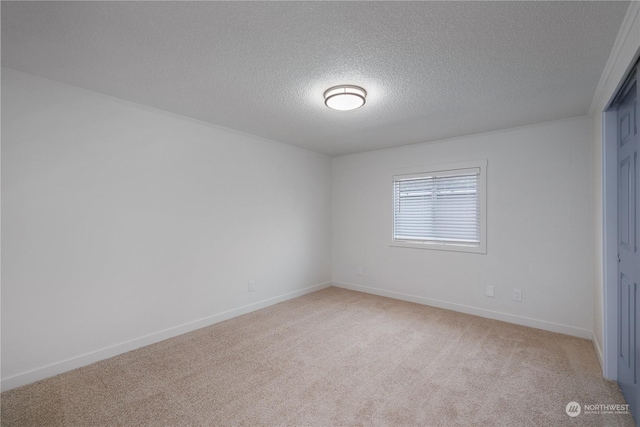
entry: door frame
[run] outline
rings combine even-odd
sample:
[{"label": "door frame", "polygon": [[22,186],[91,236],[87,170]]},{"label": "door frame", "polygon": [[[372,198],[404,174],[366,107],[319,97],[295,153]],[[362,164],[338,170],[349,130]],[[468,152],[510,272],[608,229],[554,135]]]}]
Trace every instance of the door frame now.
[{"label": "door frame", "polygon": [[618,317],[619,313],[618,298],[618,223],[617,218],[618,210],[617,117],[617,107],[613,105],[619,93],[640,56],[640,51],[638,51],[620,80],[617,87],[602,113],[602,216],[603,238],[602,244],[603,254],[603,357],[603,377],[617,381],[618,375],[617,363],[618,331]]},{"label": "door frame", "polygon": [[605,378],[617,380],[617,362],[618,306],[618,290],[617,281],[618,269],[617,254],[618,226],[617,222],[618,202],[617,193],[618,189],[617,176],[617,145],[616,141],[617,131],[616,127],[617,111],[609,107],[602,113],[603,155],[603,273],[604,279],[603,294],[603,331],[604,337],[603,348],[603,374]]}]

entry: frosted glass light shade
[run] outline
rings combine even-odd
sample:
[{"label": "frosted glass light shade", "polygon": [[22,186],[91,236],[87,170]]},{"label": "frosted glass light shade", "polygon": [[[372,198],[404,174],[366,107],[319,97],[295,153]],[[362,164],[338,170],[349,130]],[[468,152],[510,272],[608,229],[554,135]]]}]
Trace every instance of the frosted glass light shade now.
[{"label": "frosted glass light shade", "polygon": [[325,105],[332,109],[344,111],[356,109],[364,105],[366,98],[366,92],[364,89],[357,86],[347,85],[343,85],[339,86],[336,86],[329,89],[324,93]]}]

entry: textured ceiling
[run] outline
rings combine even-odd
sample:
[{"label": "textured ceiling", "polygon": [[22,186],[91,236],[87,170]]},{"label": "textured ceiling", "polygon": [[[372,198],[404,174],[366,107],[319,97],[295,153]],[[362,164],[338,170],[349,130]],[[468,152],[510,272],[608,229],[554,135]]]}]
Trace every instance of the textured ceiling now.
[{"label": "textured ceiling", "polygon": [[[137,2],[2,2],[2,65],[104,94],[331,155],[338,155],[440,139],[586,114],[628,5],[624,2]],[[323,90],[338,84],[356,84],[368,90],[367,105],[357,110],[345,112],[332,111],[323,105]]]}]

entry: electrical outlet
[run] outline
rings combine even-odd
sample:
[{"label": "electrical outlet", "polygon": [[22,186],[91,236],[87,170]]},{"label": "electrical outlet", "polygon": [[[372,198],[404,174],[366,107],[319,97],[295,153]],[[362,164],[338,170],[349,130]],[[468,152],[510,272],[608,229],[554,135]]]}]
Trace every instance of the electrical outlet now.
[{"label": "electrical outlet", "polygon": [[486,288],[486,296],[489,297],[494,297],[494,286],[490,285],[487,285]]},{"label": "electrical outlet", "polygon": [[255,281],[249,281],[248,284],[248,291],[250,292],[254,292],[255,290]]},{"label": "electrical outlet", "polygon": [[516,301],[521,302],[522,300],[522,291],[518,289],[514,289],[513,292],[513,300]]},{"label": "electrical outlet", "polygon": [[358,267],[357,270],[357,274],[358,276],[362,276],[363,275],[363,271],[362,267]]}]

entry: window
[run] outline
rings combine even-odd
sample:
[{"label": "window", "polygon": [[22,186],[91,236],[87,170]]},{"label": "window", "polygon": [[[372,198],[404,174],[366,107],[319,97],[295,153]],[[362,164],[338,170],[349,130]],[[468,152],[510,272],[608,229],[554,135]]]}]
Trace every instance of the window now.
[{"label": "window", "polygon": [[485,224],[485,205],[486,161],[426,168],[422,172],[393,175],[393,239],[392,246],[471,252],[486,253]]}]

